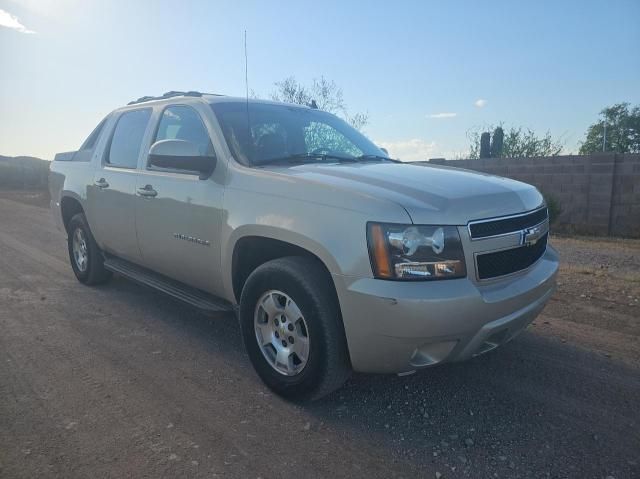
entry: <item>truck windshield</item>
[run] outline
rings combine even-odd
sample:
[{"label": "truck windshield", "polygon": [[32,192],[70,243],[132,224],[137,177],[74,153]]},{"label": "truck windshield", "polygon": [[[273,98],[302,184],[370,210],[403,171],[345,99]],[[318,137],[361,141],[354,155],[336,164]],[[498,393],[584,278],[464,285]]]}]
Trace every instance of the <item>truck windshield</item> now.
[{"label": "truck windshield", "polygon": [[349,161],[388,161],[388,156],[357,130],[339,118],[326,112],[298,106],[250,102],[247,115],[247,103],[239,102],[215,102],[211,106],[220,124],[226,141],[233,155],[240,163],[250,166],[257,166],[280,162],[316,162],[327,161],[336,162]]}]

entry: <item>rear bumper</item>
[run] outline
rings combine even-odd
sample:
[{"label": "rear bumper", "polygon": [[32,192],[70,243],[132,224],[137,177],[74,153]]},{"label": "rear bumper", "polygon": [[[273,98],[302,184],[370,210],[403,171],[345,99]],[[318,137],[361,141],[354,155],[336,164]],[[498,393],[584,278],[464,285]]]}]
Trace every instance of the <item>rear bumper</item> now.
[{"label": "rear bumper", "polygon": [[486,352],[510,340],[520,332],[541,312],[554,290],[558,266],[558,254],[549,246],[540,260],[527,270],[497,281],[480,284],[468,278],[435,282],[398,282],[333,275],[339,297],[352,365],[355,371],[379,373],[405,373],[444,362],[461,361]]}]

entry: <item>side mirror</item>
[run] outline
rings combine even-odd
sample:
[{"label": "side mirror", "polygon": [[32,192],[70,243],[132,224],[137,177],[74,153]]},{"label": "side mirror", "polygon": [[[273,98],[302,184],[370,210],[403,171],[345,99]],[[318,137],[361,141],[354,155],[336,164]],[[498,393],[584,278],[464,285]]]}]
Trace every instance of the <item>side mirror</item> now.
[{"label": "side mirror", "polygon": [[388,150],[386,148],[380,147],[379,148],[380,150],[384,152],[388,157],[389,155]]},{"label": "side mirror", "polygon": [[169,139],[158,141],[151,146],[148,158],[148,165],[152,167],[165,169],[185,171],[199,174],[201,179],[207,178],[214,170],[216,163],[216,158],[213,156],[203,156],[200,152],[196,144],[185,140]]}]

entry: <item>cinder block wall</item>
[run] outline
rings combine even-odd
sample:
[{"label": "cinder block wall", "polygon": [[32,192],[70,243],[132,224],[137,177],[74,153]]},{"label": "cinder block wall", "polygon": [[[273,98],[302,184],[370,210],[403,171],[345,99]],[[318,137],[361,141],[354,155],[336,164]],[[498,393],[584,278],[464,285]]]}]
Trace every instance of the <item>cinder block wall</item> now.
[{"label": "cinder block wall", "polygon": [[640,154],[595,154],[548,157],[500,159],[454,160],[447,161],[439,159],[428,162],[479,171],[510,178],[533,184],[548,197],[553,197],[562,210],[553,229],[571,233],[631,237],[640,238]]}]

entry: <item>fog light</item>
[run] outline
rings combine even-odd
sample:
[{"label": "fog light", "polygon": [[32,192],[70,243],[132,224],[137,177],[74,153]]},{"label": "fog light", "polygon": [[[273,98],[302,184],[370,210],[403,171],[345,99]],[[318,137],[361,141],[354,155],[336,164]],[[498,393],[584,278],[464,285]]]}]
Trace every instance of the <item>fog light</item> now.
[{"label": "fog light", "polygon": [[435,262],[411,262],[399,263],[395,265],[395,272],[397,277],[405,279],[418,278],[427,278],[431,277],[438,278],[457,277],[464,273],[464,266],[462,262],[458,260],[453,261]]}]

